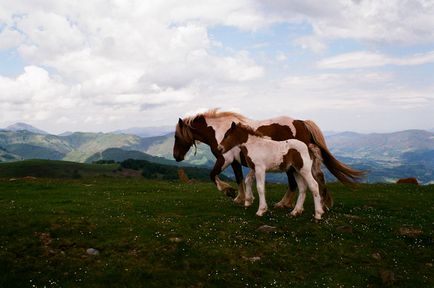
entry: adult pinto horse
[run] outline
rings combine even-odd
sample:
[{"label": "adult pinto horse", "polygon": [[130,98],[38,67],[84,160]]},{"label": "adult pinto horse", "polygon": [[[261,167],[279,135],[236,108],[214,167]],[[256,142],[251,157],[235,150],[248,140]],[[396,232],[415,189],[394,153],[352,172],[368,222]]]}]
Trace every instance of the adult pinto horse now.
[{"label": "adult pinto horse", "polygon": [[[309,120],[303,121],[284,116],[258,121],[249,119],[237,113],[220,111],[217,109],[212,109],[208,111],[179,120],[176,126],[175,137],[175,141],[173,149],[173,156],[178,162],[183,160],[190,148],[198,142],[204,143],[210,146],[211,151],[216,158],[216,162],[211,172],[210,177],[220,191],[224,191],[228,196],[233,190],[229,184],[219,179],[218,175],[230,164],[233,169],[238,187],[238,194],[234,201],[242,204],[245,200],[245,190],[241,165],[246,160],[240,159],[240,154],[236,149],[232,150],[233,155],[227,153],[223,154],[218,150],[218,145],[222,140],[226,132],[231,126],[232,122],[239,123],[249,126],[263,135],[267,136],[276,141],[281,141],[289,139],[296,139],[308,145],[313,144],[318,147],[324,164],[337,179],[344,183],[352,183],[364,174],[364,172],[353,169],[337,160],[328,149],[323,134],[319,128],[314,122]],[[288,183],[288,189],[280,202],[275,205],[278,207],[291,207],[297,186],[292,169],[287,171]],[[332,205],[332,199],[330,193],[326,193],[325,181],[323,173],[321,172],[315,177],[320,186],[320,195],[329,195],[324,201],[325,206],[330,208]]]}]

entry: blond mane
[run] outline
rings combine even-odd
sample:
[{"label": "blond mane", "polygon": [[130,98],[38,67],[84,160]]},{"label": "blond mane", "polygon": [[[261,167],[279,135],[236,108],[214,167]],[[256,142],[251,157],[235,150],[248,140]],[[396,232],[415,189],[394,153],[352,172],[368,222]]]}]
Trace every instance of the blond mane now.
[{"label": "blond mane", "polygon": [[185,141],[195,143],[194,138],[192,134],[191,127],[192,129],[192,124],[197,118],[202,116],[209,119],[221,118],[230,117],[234,118],[240,122],[244,123],[248,121],[248,118],[238,113],[229,111],[219,111],[219,108],[215,108],[207,110],[208,111],[191,116],[186,117],[182,119],[185,125],[181,128],[177,123],[176,128],[176,133],[182,137]]},{"label": "blond mane", "polygon": [[212,119],[219,118],[232,117],[238,120],[239,122],[244,123],[248,121],[248,118],[238,113],[230,111],[219,111],[219,108],[212,108],[214,109],[209,109],[208,111],[191,116],[183,118],[184,123],[190,126],[193,121],[199,117],[202,116],[206,118],[210,118]]}]

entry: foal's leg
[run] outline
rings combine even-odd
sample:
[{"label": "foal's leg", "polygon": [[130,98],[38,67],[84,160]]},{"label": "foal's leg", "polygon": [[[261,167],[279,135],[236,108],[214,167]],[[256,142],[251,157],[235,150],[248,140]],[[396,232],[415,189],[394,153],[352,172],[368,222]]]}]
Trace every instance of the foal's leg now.
[{"label": "foal's leg", "polygon": [[246,175],[245,182],[246,187],[245,194],[245,201],[244,203],[245,207],[249,207],[253,203],[254,197],[252,191],[252,186],[255,175],[255,171],[254,170],[250,170],[250,172]]},{"label": "foal's leg", "polygon": [[257,169],[256,167],[255,174],[257,187],[259,198],[259,206],[258,210],[256,214],[258,216],[263,216],[263,215],[267,210],[268,209],[265,196],[265,169],[263,169],[258,167]]},{"label": "foal's leg", "polygon": [[288,180],[288,188],[285,194],[281,200],[277,203],[276,203],[274,207],[277,208],[292,208],[294,207],[293,200],[294,199],[297,187],[297,184],[294,173],[295,173],[294,169],[292,167],[287,171],[286,172]]},{"label": "foal's leg", "polygon": [[300,172],[305,180],[309,189],[312,193],[314,199],[315,211],[315,216],[314,214],[315,219],[320,220],[322,215],[324,212],[321,201],[321,197],[319,193],[319,186],[317,182],[314,178],[310,169],[302,169]]},{"label": "foal's leg", "polygon": [[305,182],[303,178],[299,174],[295,174],[295,179],[297,182],[298,187],[299,189],[299,193],[295,207],[290,214],[293,216],[296,216],[301,215],[304,209],[303,207],[306,195],[306,189],[307,187]]}]

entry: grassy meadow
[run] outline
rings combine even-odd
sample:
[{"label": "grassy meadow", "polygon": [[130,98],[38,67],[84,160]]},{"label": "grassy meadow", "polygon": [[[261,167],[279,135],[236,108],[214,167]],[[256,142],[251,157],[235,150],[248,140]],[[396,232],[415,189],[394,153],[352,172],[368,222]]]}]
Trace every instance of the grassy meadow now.
[{"label": "grassy meadow", "polygon": [[[186,184],[178,182],[105,177],[73,179],[17,179],[12,181],[5,177],[0,182],[0,287],[384,287],[434,287],[434,251],[433,246],[434,206],[434,186],[386,185],[359,185],[353,190],[338,184],[327,185],[334,196],[335,205],[318,224],[313,219],[313,203],[309,193],[304,214],[297,218],[291,218],[287,210],[275,209],[271,206],[282,197],[286,188],[282,185],[267,184],[267,199],[271,210],[262,218],[255,216],[257,201],[248,209],[234,204],[231,199],[218,192],[210,182]],[[270,232],[257,231],[263,224],[277,228]],[[95,255],[87,253],[89,248],[96,248]]]}]

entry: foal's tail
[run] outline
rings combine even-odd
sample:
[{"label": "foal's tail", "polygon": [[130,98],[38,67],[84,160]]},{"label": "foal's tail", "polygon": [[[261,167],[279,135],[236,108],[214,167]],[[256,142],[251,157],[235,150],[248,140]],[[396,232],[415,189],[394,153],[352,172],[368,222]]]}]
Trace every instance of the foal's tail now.
[{"label": "foal's tail", "polygon": [[323,161],[325,165],[334,176],[341,182],[345,184],[351,184],[355,182],[365,175],[367,172],[354,169],[336,159],[329,150],[326,144],[324,136],[320,129],[314,122],[310,120],[304,121],[305,125],[311,134],[314,142],[321,150]]}]

